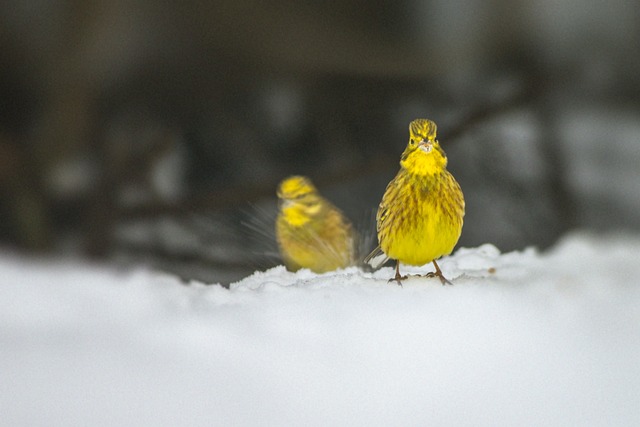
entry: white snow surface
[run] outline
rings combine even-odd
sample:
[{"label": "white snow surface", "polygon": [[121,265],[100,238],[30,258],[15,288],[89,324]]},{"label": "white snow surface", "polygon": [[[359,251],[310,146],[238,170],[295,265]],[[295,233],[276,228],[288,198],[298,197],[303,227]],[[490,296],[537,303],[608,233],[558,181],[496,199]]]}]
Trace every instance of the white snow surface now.
[{"label": "white snow surface", "polygon": [[[386,281],[394,274],[391,266],[370,274],[355,268],[319,275],[304,270],[293,274],[280,267],[257,273],[226,288],[198,283],[183,284],[176,278],[148,270],[122,271],[83,264],[24,259],[7,254],[0,256],[0,426],[294,426],[476,426],[521,425],[640,426],[640,236],[604,236],[574,232],[544,254],[533,249],[502,254],[493,245],[460,249],[439,264],[454,286],[442,286],[437,278],[411,277],[401,286]],[[432,271],[427,267],[402,269],[413,274]]]}]

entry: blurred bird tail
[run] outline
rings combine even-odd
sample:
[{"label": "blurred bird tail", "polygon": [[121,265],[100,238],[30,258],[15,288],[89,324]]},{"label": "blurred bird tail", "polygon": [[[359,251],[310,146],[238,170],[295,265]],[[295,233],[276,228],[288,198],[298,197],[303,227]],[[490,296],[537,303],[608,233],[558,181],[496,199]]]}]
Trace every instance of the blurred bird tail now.
[{"label": "blurred bird tail", "polygon": [[373,271],[377,270],[383,266],[389,259],[386,255],[381,249],[378,245],[363,261],[366,267],[370,267]]}]

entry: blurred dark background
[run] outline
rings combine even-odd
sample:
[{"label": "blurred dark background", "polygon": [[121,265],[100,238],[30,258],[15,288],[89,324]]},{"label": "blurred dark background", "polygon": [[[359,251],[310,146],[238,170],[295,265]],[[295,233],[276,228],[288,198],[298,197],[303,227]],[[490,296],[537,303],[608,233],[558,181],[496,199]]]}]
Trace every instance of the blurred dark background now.
[{"label": "blurred dark background", "polygon": [[637,1],[455,0],[376,1],[354,0],[255,0],[158,2],[149,0],[77,1],[5,0],[0,5],[0,244],[6,251],[83,258],[137,265],[143,263],[192,279],[225,283],[278,263],[272,228],[276,184],[290,173],[305,174],[358,225],[366,247],[375,241],[374,212],[385,187],[397,170],[399,157],[408,139],[408,121],[423,116],[438,122],[440,141],[449,156],[449,167],[466,191],[467,213],[460,246],[492,242],[505,251],[532,245],[545,248],[570,229],[639,231],[640,225],[640,6]]}]

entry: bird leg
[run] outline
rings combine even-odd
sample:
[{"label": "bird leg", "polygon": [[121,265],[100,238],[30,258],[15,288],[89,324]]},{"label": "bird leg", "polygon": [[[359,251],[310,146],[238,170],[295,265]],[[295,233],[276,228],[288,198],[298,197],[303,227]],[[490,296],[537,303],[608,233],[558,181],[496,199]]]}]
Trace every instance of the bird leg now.
[{"label": "bird leg", "polygon": [[432,261],[434,265],[436,270],[435,273],[431,272],[427,274],[427,277],[432,277],[437,276],[440,280],[443,286],[444,284],[452,285],[452,282],[445,278],[434,258],[434,260]]},{"label": "bird leg", "polygon": [[396,270],[395,277],[391,279],[388,280],[388,282],[396,281],[399,286],[402,286],[401,281],[407,279],[408,276],[401,276],[399,270],[399,261],[397,261],[396,264]]}]

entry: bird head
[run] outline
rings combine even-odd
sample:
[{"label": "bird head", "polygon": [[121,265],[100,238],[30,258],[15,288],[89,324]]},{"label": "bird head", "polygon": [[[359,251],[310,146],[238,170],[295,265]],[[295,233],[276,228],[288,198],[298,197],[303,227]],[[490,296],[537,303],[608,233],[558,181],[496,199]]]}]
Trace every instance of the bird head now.
[{"label": "bird head", "polygon": [[416,119],[410,123],[409,129],[410,137],[408,144],[401,157],[401,166],[411,173],[419,175],[433,175],[441,172],[447,166],[447,157],[436,138],[437,125],[432,121],[427,119]]},{"label": "bird head", "polygon": [[283,180],[278,187],[277,194],[279,199],[281,212],[287,221],[293,225],[303,225],[320,212],[322,208],[322,200],[315,187],[307,177],[301,176],[292,176]]}]

